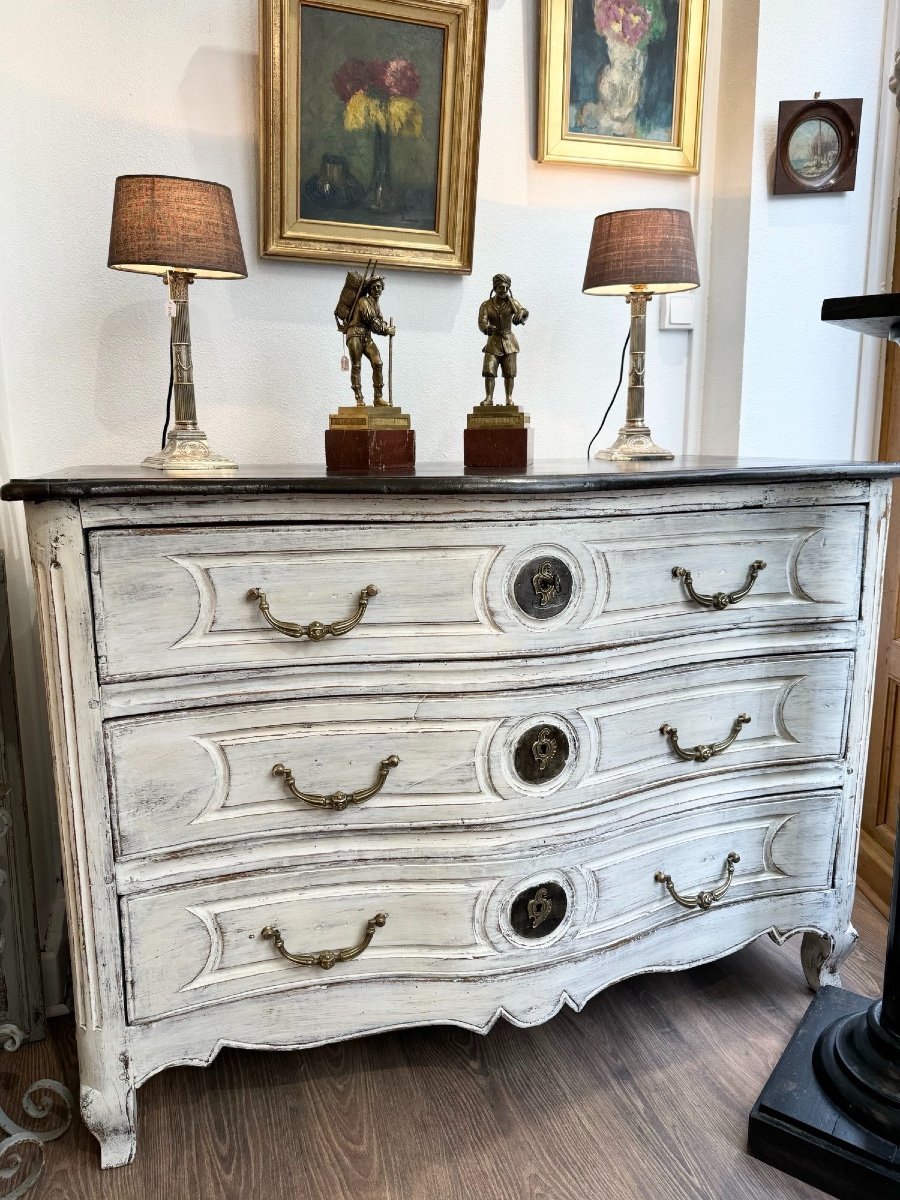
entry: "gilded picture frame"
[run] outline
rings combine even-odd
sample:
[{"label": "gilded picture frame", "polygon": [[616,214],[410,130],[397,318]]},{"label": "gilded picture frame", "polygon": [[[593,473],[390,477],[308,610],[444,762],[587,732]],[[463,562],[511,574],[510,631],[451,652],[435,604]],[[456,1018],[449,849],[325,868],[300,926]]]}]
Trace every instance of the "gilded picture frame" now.
[{"label": "gilded picture frame", "polygon": [[539,99],[538,159],[543,161],[692,174],[699,172],[702,102],[709,0],[542,0]]},{"label": "gilded picture frame", "polygon": [[375,258],[381,266],[466,274],[471,273],[488,0],[260,0],[259,167],[259,247],[261,256],[361,264]]}]

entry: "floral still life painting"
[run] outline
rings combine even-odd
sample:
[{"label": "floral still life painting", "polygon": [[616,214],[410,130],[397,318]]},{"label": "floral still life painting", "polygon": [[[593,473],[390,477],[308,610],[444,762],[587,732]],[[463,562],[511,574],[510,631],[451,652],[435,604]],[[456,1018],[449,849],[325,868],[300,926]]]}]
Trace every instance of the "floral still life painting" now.
[{"label": "floral still life painting", "polygon": [[552,160],[694,172],[698,169],[699,130],[706,19],[706,0],[543,0],[540,158]]},{"label": "floral still life painting", "polygon": [[574,17],[591,18],[591,28],[584,27],[573,40],[570,104],[570,131],[665,142],[671,142],[673,121],[678,22],[680,0],[577,0]]},{"label": "floral still life painting", "polygon": [[440,138],[441,83],[444,51],[444,29],[303,5],[301,13],[301,89],[300,162],[305,165],[300,207],[301,217],[332,220],[337,212],[343,220],[420,229],[434,229]]},{"label": "floral still life painting", "polygon": [[262,26],[260,242],[263,256],[307,257],[346,262],[377,258],[380,264],[452,271],[470,271],[483,69],[484,33],[488,0],[262,0]]}]

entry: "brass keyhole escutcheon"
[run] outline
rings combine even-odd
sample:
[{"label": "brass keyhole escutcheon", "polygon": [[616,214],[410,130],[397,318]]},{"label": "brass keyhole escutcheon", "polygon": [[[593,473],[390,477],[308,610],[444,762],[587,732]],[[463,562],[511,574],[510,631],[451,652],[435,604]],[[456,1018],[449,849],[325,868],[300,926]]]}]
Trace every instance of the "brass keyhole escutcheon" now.
[{"label": "brass keyhole escutcheon", "polygon": [[537,889],[533,898],[528,902],[527,911],[533,930],[538,928],[553,914],[553,903],[547,892],[547,888],[543,886]]},{"label": "brass keyhole escutcheon", "polygon": [[558,882],[549,881],[530,886],[516,895],[509,908],[509,922],[512,929],[519,938],[529,941],[539,941],[554,933],[564,922],[568,913],[569,898],[566,891]]},{"label": "brass keyhole escutcheon", "polygon": [[539,771],[544,772],[556,756],[558,747],[556,739],[552,735],[552,730],[546,727],[541,730],[537,739],[532,745],[532,752]]},{"label": "brass keyhole escutcheon", "polygon": [[561,558],[548,555],[532,559],[519,569],[513,581],[513,598],[520,611],[530,618],[539,621],[547,621],[563,613],[572,601],[574,586],[572,571]]},{"label": "brass keyhole escutcheon", "polygon": [[569,738],[561,727],[548,723],[541,723],[528,728],[517,739],[513,752],[513,766],[518,777],[526,783],[541,786],[547,785],[564,771],[572,751]]},{"label": "brass keyhole escutcheon", "polygon": [[535,593],[539,598],[541,607],[546,607],[561,594],[563,587],[560,575],[553,568],[550,561],[544,561],[533,578],[532,582]]}]

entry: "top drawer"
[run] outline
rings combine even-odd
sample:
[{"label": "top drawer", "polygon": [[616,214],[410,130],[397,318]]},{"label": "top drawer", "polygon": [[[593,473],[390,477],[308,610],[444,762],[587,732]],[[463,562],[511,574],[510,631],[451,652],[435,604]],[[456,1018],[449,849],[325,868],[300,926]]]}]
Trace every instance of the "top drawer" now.
[{"label": "top drawer", "polygon": [[[860,505],[827,509],[747,510],[658,516],[492,524],[389,524],[242,526],[92,532],[89,536],[100,673],[102,681],[178,673],[299,665],[304,663],[503,656],[553,652],[748,625],[857,617],[865,511]],[[271,618],[282,623],[336,622],[352,617],[368,584],[379,590],[350,632],[317,640],[291,637],[268,623],[252,590],[265,592]],[[746,595],[719,608],[701,598],[740,593],[753,581]],[[684,576],[673,574],[681,566],[691,573],[693,595]],[[767,566],[753,577],[752,565],[761,559]]]}]

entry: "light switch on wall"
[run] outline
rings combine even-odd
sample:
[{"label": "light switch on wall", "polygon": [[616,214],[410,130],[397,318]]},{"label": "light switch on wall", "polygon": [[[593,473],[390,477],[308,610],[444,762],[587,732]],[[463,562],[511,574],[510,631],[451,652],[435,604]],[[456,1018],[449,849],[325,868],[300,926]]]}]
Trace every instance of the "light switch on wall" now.
[{"label": "light switch on wall", "polygon": [[660,303],[659,310],[659,329],[664,330],[691,330],[693,326],[693,296],[689,293],[662,294],[658,298]]}]

